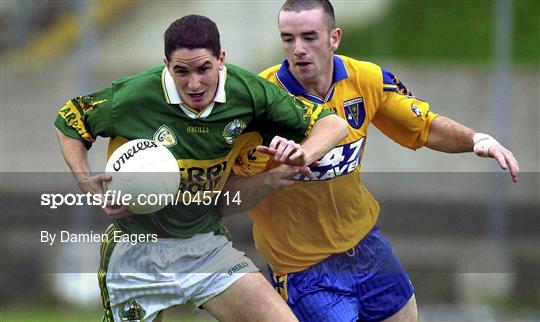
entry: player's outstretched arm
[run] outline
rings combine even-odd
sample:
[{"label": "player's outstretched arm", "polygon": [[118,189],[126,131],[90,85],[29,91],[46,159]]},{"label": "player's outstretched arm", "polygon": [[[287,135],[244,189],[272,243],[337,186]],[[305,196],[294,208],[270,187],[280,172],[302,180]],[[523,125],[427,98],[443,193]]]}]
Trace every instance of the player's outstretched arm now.
[{"label": "player's outstretched arm", "polygon": [[220,213],[223,217],[248,211],[255,206],[265,197],[274,191],[290,186],[294,183],[293,177],[299,174],[302,174],[313,179],[313,175],[308,166],[296,166],[282,165],[275,168],[251,177],[247,177],[231,174],[227,180],[223,192],[228,191],[230,196],[239,192],[242,201],[240,204],[232,203],[233,204],[226,203],[226,199],[221,199],[218,204]]},{"label": "player's outstretched arm", "polygon": [[336,115],[328,115],[315,123],[309,134],[302,144],[296,144],[292,141],[277,136],[273,139],[268,147],[262,146],[257,146],[257,151],[263,153],[270,155],[276,161],[285,164],[297,166],[304,166],[309,165],[317,160],[337,145],[348,136],[348,130],[347,123],[341,118]]},{"label": "player's outstretched arm", "polygon": [[432,149],[449,153],[474,152],[479,156],[494,158],[502,169],[508,170],[514,182],[516,182],[519,174],[519,165],[513,154],[490,135],[482,133],[478,133],[471,129],[461,124],[446,117],[438,116],[432,122],[426,146]]},{"label": "player's outstretched arm", "polygon": [[[110,181],[113,177],[104,174],[92,176],[87,156],[87,152],[83,143],[64,134],[60,130],[56,129],[57,138],[58,138],[63,156],[65,160],[72,172],[78,185],[83,192],[88,192],[92,194],[103,194],[103,182]],[[103,209],[107,215],[114,218],[121,218],[129,216],[131,214],[126,207],[108,205]]]}]

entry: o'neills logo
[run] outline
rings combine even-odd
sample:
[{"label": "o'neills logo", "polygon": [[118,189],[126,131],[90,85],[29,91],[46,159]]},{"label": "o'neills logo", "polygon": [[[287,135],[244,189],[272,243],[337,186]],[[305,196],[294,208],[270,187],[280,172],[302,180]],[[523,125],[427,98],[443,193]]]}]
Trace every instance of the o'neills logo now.
[{"label": "o'neills logo", "polygon": [[201,133],[199,134],[209,133],[209,127],[195,127],[189,126],[191,127],[187,127],[186,131],[190,134],[197,133],[195,134]]},{"label": "o'neills logo", "polygon": [[130,148],[125,152],[114,162],[113,167],[114,171],[119,171],[124,164],[128,160],[134,156],[139,152],[149,148],[157,148],[158,146],[155,142],[147,141],[142,141],[144,142],[139,142],[135,145]]},{"label": "o'neills logo", "polygon": [[239,271],[244,268],[248,267],[248,263],[244,261],[232,267],[232,268],[228,270],[228,274],[231,275]]}]

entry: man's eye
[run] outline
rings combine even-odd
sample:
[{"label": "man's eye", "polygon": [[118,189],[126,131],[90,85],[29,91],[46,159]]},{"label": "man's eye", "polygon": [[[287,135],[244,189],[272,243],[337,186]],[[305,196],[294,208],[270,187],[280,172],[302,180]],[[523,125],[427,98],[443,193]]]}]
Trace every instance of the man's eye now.
[{"label": "man's eye", "polygon": [[187,75],[187,71],[183,70],[177,70],[176,73],[177,74],[181,76],[183,76]]},{"label": "man's eye", "polygon": [[203,67],[198,70],[202,73],[206,72],[211,68],[207,67]]},{"label": "man's eye", "polygon": [[282,41],[286,43],[290,43],[294,40],[291,38],[283,38]]}]

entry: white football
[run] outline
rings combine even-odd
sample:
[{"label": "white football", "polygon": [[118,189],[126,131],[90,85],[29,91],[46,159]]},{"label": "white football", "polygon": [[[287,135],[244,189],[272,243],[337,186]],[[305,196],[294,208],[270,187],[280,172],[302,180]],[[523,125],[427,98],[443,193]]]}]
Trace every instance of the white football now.
[{"label": "white football", "polygon": [[136,214],[147,214],[155,212],[163,208],[172,202],[173,198],[168,196],[176,196],[180,183],[180,173],[177,161],[173,154],[164,146],[152,140],[142,139],[137,139],[125,143],[115,150],[108,160],[105,172],[112,176],[112,180],[105,183],[105,191],[111,191],[110,196],[116,196],[130,195],[131,199],[127,205],[130,211]]}]

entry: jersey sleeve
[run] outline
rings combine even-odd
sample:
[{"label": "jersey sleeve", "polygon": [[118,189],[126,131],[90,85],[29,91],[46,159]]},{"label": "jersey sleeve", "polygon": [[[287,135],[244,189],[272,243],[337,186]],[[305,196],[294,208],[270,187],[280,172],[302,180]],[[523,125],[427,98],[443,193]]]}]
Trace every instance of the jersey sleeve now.
[{"label": "jersey sleeve", "polygon": [[260,80],[264,88],[264,102],[260,102],[257,107],[257,129],[261,134],[263,138],[263,144],[268,144],[271,139],[275,134],[298,142],[302,142],[309,133],[316,121],[332,113],[331,111],[323,109],[322,105],[314,104],[309,104],[298,99],[284,91],[275,85],[261,78]]},{"label": "jersey sleeve", "polygon": [[70,137],[82,141],[88,150],[98,136],[107,137],[112,135],[112,88],[106,88],[90,95],[77,97],[66,102],[64,106],[60,109],[54,124],[61,132]]},{"label": "jersey sleeve", "polygon": [[383,78],[381,103],[372,121],[375,126],[391,139],[403,146],[413,149],[418,149],[426,144],[428,137],[432,120],[438,115],[431,112],[428,103],[415,97],[409,89],[392,73],[382,67]]}]

